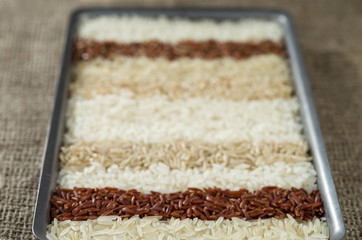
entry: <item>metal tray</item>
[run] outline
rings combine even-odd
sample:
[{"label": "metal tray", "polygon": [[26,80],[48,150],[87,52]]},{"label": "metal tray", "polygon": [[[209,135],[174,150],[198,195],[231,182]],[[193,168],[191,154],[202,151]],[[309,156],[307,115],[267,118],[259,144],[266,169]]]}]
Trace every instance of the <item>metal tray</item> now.
[{"label": "metal tray", "polygon": [[288,52],[292,75],[292,80],[295,92],[301,107],[300,112],[306,138],[309,144],[311,153],[314,159],[314,165],[316,169],[318,177],[318,185],[325,208],[327,221],[330,231],[330,239],[335,240],[343,239],[345,232],[345,228],[326,152],[308,80],[291,17],[285,12],[272,10],[250,9],[161,9],[120,8],[91,8],[87,9],[79,9],[72,14],[70,19],[59,80],[54,105],[53,112],[45,148],[44,159],[39,186],[36,207],[33,224],[33,233],[40,239],[46,239],[46,234],[47,226],[50,222],[50,199],[55,187],[59,169],[58,162],[58,154],[64,132],[66,102],[68,97],[69,71],[71,63],[71,56],[72,44],[75,37],[77,21],[85,15],[92,16],[115,14],[136,14],[150,16],[162,15],[172,17],[178,16],[186,18],[195,19],[206,18],[218,20],[230,20],[250,18],[275,21],[281,24],[284,30],[286,43]]}]

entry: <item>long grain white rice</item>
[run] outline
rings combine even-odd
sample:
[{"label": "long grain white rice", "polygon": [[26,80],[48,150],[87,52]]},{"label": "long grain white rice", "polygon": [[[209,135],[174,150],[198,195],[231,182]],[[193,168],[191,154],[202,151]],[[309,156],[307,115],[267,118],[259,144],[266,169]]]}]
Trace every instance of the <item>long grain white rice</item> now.
[{"label": "long grain white rice", "polygon": [[51,240],[66,239],[74,240],[87,239],[107,240],[110,239],[155,239],[166,240],[177,239],[181,240],[186,239],[245,239],[260,240],[264,239],[271,240],[279,239],[286,240],[324,240],[329,238],[329,230],[325,219],[318,219],[316,218],[311,221],[303,221],[294,219],[290,216],[284,219],[262,219],[251,221],[247,221],[243,219],[235,218],[231,220],[227,220],[220,218],[216,221],[205,221],[197,219],[188,219],[182,220],[173,218],[166,221],[161,221],[156,217],[150,217],[140,218],[136,216],[129,219],[123,219],[113,216],[105,216],[95,220],[81,221],[58,221],[55,219],[48,227],[47,238]]},{"label": "long grain white rice", "polygon": [[234,167],[240,164],[247,164],[250,170],[258,166],[270,164],[280,161],[290,163],[295,162],[312,161],[307,152],[308,148],[306,142],[303,141],[295,143],[289,142],[276,143],[270,142],[263,142],[258,144],[254,144],[250,142],[220,143],[213,144],[200,141],[176,141],[164,143],[152,143],[148,144],[125,141],[119,142],[99,142],[86,143],[80,142],[62,147],[60,154],[61,167],[75,171],[90,166],[92,162],[97,162],[106,168],[115,163],[120,169],[129,167],[135,170],[148,169],[152,163],[161,162],[173,169],[202,168],[209,168],[213,163],[224,164],[228,167]]},{"label": "long grain white rice", "polygon": [[163,17],[156,17],[156,18],[136,16],[102,16],[95,18],[85,18],[80,24],[78,28],[78,37],[85,38],[89,38],[101,41],[136,42],[155,40],[173,43],[184,40],[194,40],[199,41],[212,39],[220,41],[236,41],[243,42],[252,41],[257,42],[265,40],[280,41],[284,35],[281,27],[276,21],[252,20],[225,21],[219,22],[208,20],[191,21],[186,19],[176,18],[178,19],[170,19]]},{"label": "long grain white rice", "polygon": [[302,127],[297,116],[298,106],[296,99],[284,99],[241,101],[222,100],[198,98],[170,101],[161,97],[157,97],[146,99],[134,99],[130,96],[122,95],[103,95],[90,99],[76,97],[69,100],[66,125],[68,130],[64,137],[67,144],[77,141],[84,141],[88,142],[110,140],[120,141],[125,140],[139,142],[162,142],[178,140],[202,140],[206,142],[233,142],[246,140],[253,142],[267,141],[282,142],[286,141],[298,142],[304,139],[301,133]]},{"label": "long grain white rice", "polygon": [[62,188],[85,187],[97,188],[106,187],[115,187],[121,189],[136,189],[142,192],[156,191],[166,193],[181,191],[185,191],[189,187],[194,187],[203,188],[216,186],[223,189],[239,190],[241,188],[245,188],[251,191],[259,189],[265,186],[276,186],[288,189],[292,187],[299,188],[303,188],[310,192],[316,188],[316,173],[311,162],[290,163],[278,162],[270,165],[260,166],[252,170],[248,170],[248,165],[239,165],[232,168],[229,168],[221,164],[214,164],[209,168],[205,169],[193,168],[184,170],[176,169],[171,169],[163,163],[154,163],[146,170],[135,171],[130,168],[120,169],[116,164],[106,169],[99,163],[94,163],[89,167],[84,168],[84,170],[74,171],[63,169],[59,172],[58,182],[58,186]]},{"label": "long grain white rice", "polygon": [[146,98],[158,95],[164,95],[171,99],[179,99],[191,97],[204,97],[239,100],[246,99],[253,99],[290,98],[292,92],[288,67],[286,60],[280,56],[269,54],[253,57],[244,61],[237,61],[229,58],[206,61],[199,59],[181,59],[173,61],[168,61],[164,59],[134,58],[120,57],[110,60],[106,60],[99,58],[88,61],[82,61],[76,64],[73,70],[73,82],[70,87],[73,96],[78,95],[89,98],[102,94],[116,94],[123,91],[131,91],[136,98]]}]

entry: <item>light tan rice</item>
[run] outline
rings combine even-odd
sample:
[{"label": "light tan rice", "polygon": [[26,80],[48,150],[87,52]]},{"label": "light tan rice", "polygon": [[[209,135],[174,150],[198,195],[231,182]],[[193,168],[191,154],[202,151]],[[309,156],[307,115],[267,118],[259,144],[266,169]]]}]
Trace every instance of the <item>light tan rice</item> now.
[{"label": "light tan rice", "polygon": [[255,144],[246,141],[231,143],[217,143],[213,144],[200,141],[177,141],[165,143],[150,143],[148,144],[125,141],[119,142],[109,142],[105,141],[89,143],[80,142],[61,147],[60,158],[62,168],[73,170],[80,170],[85,167],[89,167],[93,162],[97,162],[106,168],[115,163],[121,170],[127,167],[137,170],[145,169],[149,168],[151,164],[160,162],[166,165],[171,169],[206,168],[210,167],[213,163],[224,164],[228,167],[234,167],[240,164],[247,164],[251,170],[258,166],[272,164],[279,161],[288,163],[310,161],[307,151],[307,144],[303,141],[294,143],[290,142],[275,143],[271,142],[264,142],[259,144]]},{"label": "light tan rice", "polygon": [[292,90],[290,80],[290,75],[286,60],[276,55],[269,54],[253,57],[244,61],[238,61],[230,59],[222,59],[206,61],[199,59],[182,59],[170,62],[164,59],[135,58],[119,57],[112,60],[106,60],[99,58],[93,60],[78,62],[73,69],[73,82],[70,87],[72,96],[79,95],[90,99],[98,95],[115,94],[123,92],[131,92],[135,98],[148,98],[158,95],[166,96],[170,100],[192,97],[199,97],[229,99],[235,100],[252,99],[290,98]]}]

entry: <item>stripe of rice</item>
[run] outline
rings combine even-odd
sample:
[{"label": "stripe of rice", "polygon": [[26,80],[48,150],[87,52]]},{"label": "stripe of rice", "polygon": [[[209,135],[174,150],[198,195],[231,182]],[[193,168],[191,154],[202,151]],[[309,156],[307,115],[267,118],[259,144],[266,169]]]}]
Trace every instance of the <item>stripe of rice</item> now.
[{"label": "stripe of rice", "polygon": [[252,42],[220,42],[211,40],[205,41],[184,41],[174,44],[157,41],[141,42],[125,43],[109,42],[100,42],[90,39],[86,39],[76,39],[74,43],[73,56],[73,61],[82,60],[89,60],[97,57],[101,57],[109,59],[119,56],[139,57],[144,56],[150,58],[165,58],[170,61],[181,58],[200,58],[208,60],[228,57],[239,60],[243,60],[253,56],[267,54],[276,54],[285,57],[287,56],[286,47],[284,42],[273,42],[268,40],[256,43]]},{"label": "stripe of rice", "polygon": [[304,221],[296,220],[290,216],[284,219],[261,219],[253,221],[247,221],[237,218],[231,220],[227,220],[220,218],[216,221],[205,221],[197,219],[189,219],[181,220],[172,218],[166,221],[161,221],[156,217],[150,217],[140,218],[135,216],[129,219],[123,219],[113,216],[104,216],[95,220],[81,221],[59,221],[55,219],[52,223],[48,225],[47,238],[51,240],[61,239],[67,237],[72,240],[87,239],[96,238],[100,240],[106,240],[114,237],[118,239],[158,239],[160,235],[165,239],[230,239],[298,239],[321,240],[329,238],[329,230],[325,219],[318,219],[316,218],[311,221]]},{"label": "stripe of rice", "polygon": [[290,98],[292,90],[290,82],[290,74],[286,60],[276,55],[271,54],[252,57],[244,61],[237,61],[230,58],[206,61],[199,59],[191,59],[185,58],[173,61],[169,61],[161,58],[151,59],[143,57],[137,58],[118,57],[112,60],[106,60],[99,58],[93,60],[77,62],[73,70],[73,82],[70,87],[72,96],[79,95],[88,98],[94,97],[100,94],[115,94],[126,91],[132,92],[135,98],[146,98],[158,95],[165,95],[169,99],[180,99],[190,97],[207,97],[236,100],[253,99]]},{"label": "stripe of rice", "polygon": [[298,106],[296,99],[282,99],[243,101],[237,102],[229,100],[221,100],[201,98],[193,98],[182,100],[169,101],[161,97],[157,97],[146,99],[136,99],[123,95],[106,95],[98,96],[93,99],[86,99],[79,97],[69,99],[66,125],[69,131],[65,134],[65,143],[72,143],[76,141],[118,141],[125,140],[137,142],[164,142],[178,140],[201,140],[207,142],[234,142],[246,140],[252,142],[273,142],[298,142],[304,140],[301,131],[302,127],[297,116]]},{"label": "stripe of rice", "polygon": [[186,19],[168,19],[164,17],[151,18],[138,16],[103,16],[95,18],[86,18],[82,20],[78,28],[78,37],[94,39],[98,41],[137,42],[156,40],[173,43],[184,40],[195,40],[199,41],[211,39],[221,41],[234,41],[243,42],[252,41],[256,42],[265,40],[280,41],[284,35],[281,27],[276,21],[250,20],[228,21],[217,22],[210,20],[191,21]]},{"label": "stripe of rice", "polygon": [[188,187],[195,187],[200,188],[216,186],[223,189],[238,190],[241,188],[245,188],[251,191],[257,190],[265,186],[277,186],[282,188],[291,189],[291,187],[299,188],[303,188],[310,192],[316,188],[316,173],[311,162],[307,162],[291,163],[279,162],[269,165],[260,166],[252,170],[248,170],[248,165],[239,165],[232,168],[227,167],[221,164],[215,164],[210,167],[205,169],[195,168],[183,170],[177,169],[171,169],[163,163],[152,163],[149,168],[145,170],[135,171],[130,168],[120,169],[116,164],[106,169],[99,163],[94,162],[91,166],[79,171],[74,171],[63,169],[59,172],[58,183],[59,188],[87,187],[92,188],[115,187],[121,189],[136,189],[142,192],[148,193],[154,191],[168,193],[187,190]]},{"label": "stripe of rice", "polygon": [[220,164],[225,164],[226,167],[234,167],[240,164],[247,164],[250,170],[262,165],[274,163],[280,161],[289,163],[311,161],[311,157],[308,156],[308,150],[306,142],[304,141],[294,143],[290,142],[274,143],[263,142],[258,144],[253,144],[248,141],[232,143],[217,143],[213,144],[200,141],[177,141],[165,143],[150,143],[148,144],[125,141],[121,142],[113,142],[106,141],[89,143],[80,142],[62,147],[60,154],[60,160],[62,168],[75,171],[88,167],[94,162],[100,163],[103,167],[108,168],[114,163],[121,169],[128,167],[137,170],[146,169],[150,167],[151,163],[161,162],[172,169],[207,168],[215,163]]}]

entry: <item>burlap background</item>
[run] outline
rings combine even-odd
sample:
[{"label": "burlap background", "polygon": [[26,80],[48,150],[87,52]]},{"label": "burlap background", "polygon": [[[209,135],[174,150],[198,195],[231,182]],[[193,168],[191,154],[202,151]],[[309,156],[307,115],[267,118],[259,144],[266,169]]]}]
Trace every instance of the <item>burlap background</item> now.
[{"label": "burlap background", "polygon": [[[46,134],[52,107],[56,81],[58,76],[67,20],[70,12],[77,7],[95,4],[88,0],[77,1],[73,0],[52,1],[42,0],[0,0],[0,216],[0,239],[33,239],[31,227]],[[96,5],[147,6],[207,6],[211,7],[226,6],[240,7],[251,6],[261,6],[285,9],[291,13],[296,22],[297,30],[311,81],[313,93],[340,200],[347,229],[346,239],[362,239],[362,193],[361,189],[362,137],[362,1],[331,1],[327,0],[315,1],[294,1],[274,0],[266,1],[252,0],[242,1],[159,1],[100,1]]]}]

